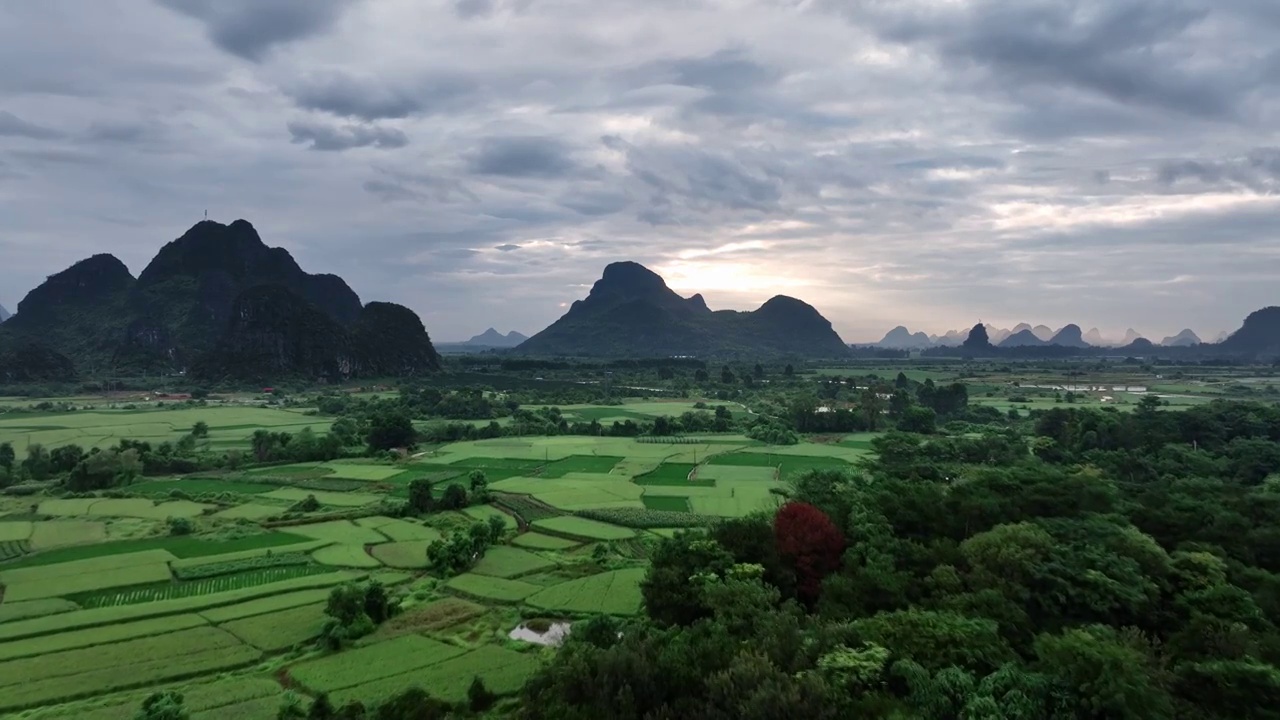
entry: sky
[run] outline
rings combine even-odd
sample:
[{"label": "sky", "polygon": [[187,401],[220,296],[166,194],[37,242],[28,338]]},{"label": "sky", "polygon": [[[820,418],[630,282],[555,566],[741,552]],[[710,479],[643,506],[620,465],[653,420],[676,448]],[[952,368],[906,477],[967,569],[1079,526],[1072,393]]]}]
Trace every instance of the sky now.
[{"label": "sky", "polygon": [[201,218],[251,221],[269,245],[286,247],[307,271],[341,274],[365,301],[388,300],[412,307],[436,340],[462,340],[489,327],[533,333],[556,319],[615,260],[641,261],[684,295],[702,292],[713,309],[752,309],[776,293],[796,296],[819,308],[847,342],[874,341],[896,324],[931,333],[986,323],[1076,324],[1117,336],[1130,326],[1155,338],[1189,327],[1207,338],[1237,327],[1248,312],[1280,301],[1280,3],[1269,0],[159,0],[44,0],[0,3],[0,302],[10,309],[44,278],[91,254],[110,251],[138,274],[158,249]]}]

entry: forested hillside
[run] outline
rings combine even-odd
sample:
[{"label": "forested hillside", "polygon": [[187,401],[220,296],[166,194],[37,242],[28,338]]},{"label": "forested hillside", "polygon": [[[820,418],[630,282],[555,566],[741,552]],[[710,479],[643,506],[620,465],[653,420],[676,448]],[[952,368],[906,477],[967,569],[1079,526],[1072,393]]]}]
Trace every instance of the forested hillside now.
[{"label": "forested hillside", "polygon": [[1280,718],[1280,631],[1280,485],[1271,473],[1280,467],[1280,411],[1270,405],[1219,403],[1178,413],[1158,411],[1153,401],[1132,414],[1062,408],[1040,415],[1029,437],[1012,431],[969,437],[933,437],[892,433],[875,441],[877,455],[861,473],[813,471],[795,481],[793,497],[776,514],[723,522],[706,537],[689,533],[663,543],[643,584],[646,618],[622,624],[601,617],[575,633],[553,663],[524,689],[522,715],[529,718],[970,718],[1024,720],[1047,718]]}]

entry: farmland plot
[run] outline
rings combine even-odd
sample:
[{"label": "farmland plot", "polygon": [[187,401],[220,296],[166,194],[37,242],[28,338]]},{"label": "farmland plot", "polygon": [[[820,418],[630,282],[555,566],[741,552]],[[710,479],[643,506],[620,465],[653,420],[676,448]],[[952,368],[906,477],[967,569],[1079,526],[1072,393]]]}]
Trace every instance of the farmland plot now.
[{"label": "farmland plot", "polygon": [[517,536],[512,542],[515,545],[532,549],[561,550],[576,547],[580,542],[533,532],[528,532]]},{"label": "farmland plot", "polygon": [[0,582],[6,586],[5,600],[10,601],[37,600],[170,580],[171,574],[167,563],[174,556],[165,550],[151,550],[142,552],[96,558],[52,565],[0,571]]},{"label": "farmland plot", "polygon": [[414,686],[429,688],[432,695],[449,702],[465,701],[467,690],[475,676],[480,676],[491,691],[500,694],[509,694],[518,690],[539,667],[539,661],[535,655],[520,653],[497,647],[485,646],[455,658],[431,664],[409,672],[382,678],[338,691],[333,696],[333,701],[340,704],[356,700],[367,703],[374,703]]},{"label": "farmland plot", "polygon": [[294,666],[289,672],[291,678],[311,690],[318,692],[330,692],[367,683],[389,675],[404,673],[461,655],[465,650],[417,635],[406,635],[391,640],[353,649]]},{"label": "farmland plot", "polygon": [[428,563],[426,551],[432,541],[427,540],[388,543],[373,546],[370,551],[375,559],[388,567],[394,568],[415,569],[428,567]]},{"label": "farmland plot", "polygon": [[0,521],[0,542],[17,541],[28,540],[33,532],[33,523],[26,521]]},{"label": "farmland plot", "polygon": [[340,567],[363,568],[372,568],[381,566],[378,560],[368,554],[363,545],[334,544],[317,550],[312,555],[315,561],[323,565]]},{"label": "farmland plot", "polygon": [[328,617],[325,613],[325,603],[320,603],[231,621],[219,626],[249,644],[265,652],[274,652],[288,649],[298,644],[318,637]]},{"label": "farmland plot", "polygon": [[138,621],[18,640],[0,644],[0,661],[43,655],[68,650],[109,644],[133,639],[165,634],[207,625],[205,618],[192,614],[185,614]]},{"label": "farmland plot", "polygon": [[515,603],[541,590],[538,586],[519,581],[467,573],[452,578],[446,583],[447,587],[469,596],[500,602]]},{"label": "farmland plot", "polygon": [[634,568],[603,573],[562,583],[545,589],[527,598],[526,602],[530,605],[551,610],[588,614],[601,613],[619,615],[633,615],[640,611],[641,603],[640,584],[646,573],[645,568]]},{"label": "farmland plot", "polygon": [[290,565],[180,582],[161,582],[147,585],[130,583],[130,587],[117,590],[103,590],[76,595],[71,598],[86,608],[102,608],[201,596],[242,589],[332,572],[329,568],[311,565]]},{"label": "farmland plot", "polygon": [[199,627],[178,632],[98,646],[70,650],[0,663],[0,711],[16,710],[59,701],[65,701],[243,666],[257,660],[261,654],[224,631],[209,627]]},{"label": "farmland plot", "polygon": [[506,546],[496,546],[488,549],[485,554],[473,569],[473,573],[501,578],[513,578],[522,575],[553,567],[555,563],[531,552]]},{"label": "farmland plot", "polygon": [[41,550],[72,545],[100,542],[106,539],[106,527],[104,523],[97,521],[59,520],[34,522],[30,540],[32,549]]},{"label": "farmland plot", "polygon": [[571,517],[556,517],[539,520],[532,523],[535,528],[576,538],[591,540],[613,540],[628,539],[636,535],[632,530],[581,518]]},{"label": "farmland plot", "polygon": [[387,542],[387,537],[372,529],[354,524],[346,520],[338,520],[290,527],[290,531],[310,538],[351,545],[361,545]]},{"label": "farmland plot", "polygon": [[428,527],[401,519],[374,517],[357,519],[356,524],[373,529],[380,534],[394,541],[414,541],[421,540],[430,541],[442,538],[440,532],[434,528]]}]

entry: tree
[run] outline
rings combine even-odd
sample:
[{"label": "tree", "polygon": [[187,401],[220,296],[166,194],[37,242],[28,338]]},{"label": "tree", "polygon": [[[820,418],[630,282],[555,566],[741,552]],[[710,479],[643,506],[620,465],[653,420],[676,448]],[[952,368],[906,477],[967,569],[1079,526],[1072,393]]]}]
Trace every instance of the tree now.
[{"label": "tree", "polygon": [[793,367],[791,364],[787,364],[784,369],[783,373],[785,377],[789,378],[793,377],[795,372]]},{"label": "tree", "polygon": [[479,713],[488,710],[493,704],[496,699],[496,695],[489,691],[481,677],[477,675],[474,678],[467,691],[468,705],[469,709],[473,712]]},{"label": "tree", "polygon": [[721,383],[728,385],[735,383],[736,377],[729,367],[726,365],[722,367],[721,374]]},{"label": "tree", "polygon": [[187,720],[191,717],[184,705],[184,697],[181,693],[174,691],[154,692],[144,700],[140,709],[134,716],[134,720]]},{"label": "tree", "polygon": [[1168,693],[1157,677],[1155,661],[1145,649],[1138,647],[1133,636],[1123,637],[1110,627],[1094,625],[1069,629],[1058,635],[1042,635],[1035,640],[1034,648],[1039,670],[1054,679],[1069,695],[1078,717],[1098,717],[1139,720],[1172,718],[1172,704]]},{"label": "tree", "polygon": [[908,389],[911,383],[905,373],[900,371],[895,378],[895,388],[902,389]]},{"label": "tree", "polygon": [[48,451],[40,443],[31,443],[27,449],[27,457],[22,461],[21,466],[26,472],[27,476],[34,480],[43,480],[49,478],[52,471],[52,462]]},{"label": "tree", "polygon": [[481,470],[477,469],[471,471],[468,476],[470,490],[473,497],[479,505],[488,501],[487,479],[485,473]]},{"label": "tree", "polygon": [[906,409],[898,423],[898,429],[905,432],[911,432],[921,434],[932,434],[936,432],[936,415],[935,411],[927,407],[914,406]]},{"label": "tree", "polygon": [[709,376],[705,369],[700,368],[695,371],[694,378],[695,382],[701,383],[705,383],[709,380]]},{"label": "tree", "polygon": [[459,510],[465,508],[468,503],[467,493],[463,486],[456,484],[450,484],[446,488],[440,500],[439,505],[442,510]]},{"label": "tree", "polygon": [[50,471],[56,474],[64,474],[69,472],[85,458],[85,452],[80,446],[72,444],[55,448],[49,455]]},{"label": "tree", "polygon": [[763,367],[760,363],[756,363],[753,369],[753,373],[754,377],[758,380],[763,378],[765,374],[765,371]]},{"label": "tree", "polygon": [[419,515],[429,513],[435,509],[435,500],[431,483],[424,478],[416,478],[410,482],[408,493],[408,507]]},{"label": "tree", "polygon": [[208,424],[204,421],[197,421],[193,426],[190,435],[196,438],[204,438],[208,436],[209,430]]},{"label": "tree", "polygon": [[491,515],[487,521],[487,525],[491,542],[496,545],[506,533],[507,524],[505,519],[505,515]]},{"label": "tree", "polygon": [[416,438],[416,432],[408,415],[398,411],[383,411],[375,414],[371,419],[367,442],[370,449],[376,451],[382,451],[394,449],[412,447]]},{"label": "tree", "polygon": [[312,703],[308,711],[307,716],[308,720],[333,720],[336,716],[336,712],[328,697],[327,693],[320,693]]},{"label": "tree", "polygon": [[0,467],[10,471],[12,470],[16,460],[16,454],[14,449],[12,443],[8,442],[0,443]]},{"label": "tree", "polygon": [[641,584],[641,590],[647,615],[655,622],[662,625],[690,625],[699,619],[710,615],[710,608],[706,605],[704,595],[700,587],[690,582],[690,578],[702,573],[721,575],[734,565],[733,557],[716,542],[683,532],[662,541],[652,555],[650,568]]},{"label": "tree", "polygon": [[774,520],[774,533],[779,555],[795,574],[797,585],[797,596],[803,601],[812,605],[819,596],[822,580],[840,566],[845,544],[840,530],[833,524],[828,516],[816,507],[805,502],[793,501],[781,506]]},{"label": "tree", "polygon": [[185,517],[170,517],[167,521],[170,535],[175,536],[183,536],[191,534],[194,530],[194,526],[191,520]]}]

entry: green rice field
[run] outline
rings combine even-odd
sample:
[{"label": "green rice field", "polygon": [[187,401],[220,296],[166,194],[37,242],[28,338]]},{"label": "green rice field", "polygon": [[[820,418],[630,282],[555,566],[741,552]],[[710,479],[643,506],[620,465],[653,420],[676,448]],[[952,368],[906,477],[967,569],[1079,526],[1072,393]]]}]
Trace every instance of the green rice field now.
[{"label": "green rice field", "polygon": [[[148,478],[103,496],[15,498],[0,510],[0,714],[22,712],[21,720],[132,720],[143,698],[154,688],[178,688],[195,720],[272,720],[287,686],[304,699],[324,691],[335,704],[355,699],[371,705],[415,685],[451,702],[462,701],[476,676],[499,695],[511,695],[544,663],[547,651],[506,637],[521,617],[582,618],[598,613],[630,617],[641,610],[640,584],[652,543],[685,525],[705,527],[711,517],[736,517],[780,502],[772,490],[807,467],[849,467],[870,450],[870,436],[766,450],[737,434],[674,443],[618,437],[522,437],[445,444],[409,461],[359,460],[288,464],[171,478]],[[199,419],[210,424],[209,447],[246,449],[253,430],[328,429],[325,419],[288,410],[214,407],[133,411],[100,410],[0,420],[0,432],[72,437],[85,448],[137,430],[172,442]],[[372,634],[335,653],[318,645],[331,588],[378,578],[404,610]],[[495,517],[502,519],[507,533],[460,575],[439,578],[426,568],[430,543]],[[437,499],[450,482],[469,489],[469,473],[482,470],[497,503],[402,518],[387,498],[405,498],[410,480],[432,481]],[[616,406],[561,408],[569,418],[636,419],[693,410],[692,402],[637,402]],[[192,535],[168,535],[169,518],[188,518]],[[321,510],[304,513],[295,504],[314,495]],[[103,422],[128,423],[106,431]],[[591,559],[602,548],[608,560]]]}]

